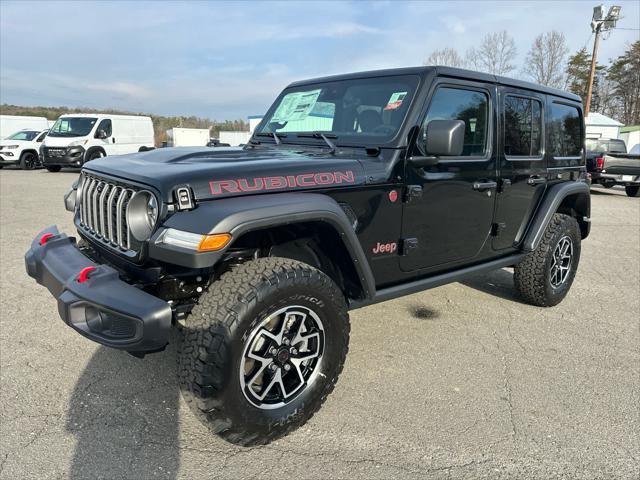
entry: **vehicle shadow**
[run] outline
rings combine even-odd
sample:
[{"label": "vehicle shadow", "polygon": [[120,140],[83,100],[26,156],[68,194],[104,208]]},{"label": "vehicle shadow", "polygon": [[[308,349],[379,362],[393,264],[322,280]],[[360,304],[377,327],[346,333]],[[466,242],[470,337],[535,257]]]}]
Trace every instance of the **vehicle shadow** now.
[{"label": "vehicle shadow", "polygon": [[176,379],[176,349],[170,345],[165,352],[149,355],[143,360],[135,358],[124,352],[104,347],[98,348],[88,363],[77,383],[70,400],[66,429],[75,436],[76,444],[69,475],[73,479],[102,478],[145,478],[156,477],[166,479],[176,478],[179,465],[178,426],[179,390]]},{"label": "vehicle shadow", "polygon": [[472,276],[460,282],[463,285],[494,296],[519,303],[524,303],[516,293],[513,280],[513,272],[505,269],[499,269],[485,273]]}]

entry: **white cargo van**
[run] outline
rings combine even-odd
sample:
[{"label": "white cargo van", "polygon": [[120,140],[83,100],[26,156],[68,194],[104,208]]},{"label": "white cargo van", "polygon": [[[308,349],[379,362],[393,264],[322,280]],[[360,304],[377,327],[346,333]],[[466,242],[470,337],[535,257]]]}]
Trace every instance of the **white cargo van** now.
[{"label": "white cargo van", "polygon": [[69,114],[61,116],[50,130],[44,141],[39,153],[43,164],[50,172],[58,172],[62,166],[79,167],[84,163],[104,156],[117,155],[149,150],[154,148],[154,132],[151,118],[143,116],[131,116],[104,114]]},{"label": "white cargo van", "polygon": [[22,130],[43,131],[49,128],[48,120],[44,117],[10,115],[0,115],[0,140],[4,139]]}]

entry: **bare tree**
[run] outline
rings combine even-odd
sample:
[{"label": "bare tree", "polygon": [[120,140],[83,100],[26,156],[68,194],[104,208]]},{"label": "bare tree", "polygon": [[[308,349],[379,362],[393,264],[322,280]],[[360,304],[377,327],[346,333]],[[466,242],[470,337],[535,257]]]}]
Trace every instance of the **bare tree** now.
[{"label": "bare tree", "polygon": [[467,63],[477,70],[498,75],[505,75],[515,69],[514,61],[517,54],[517,50],[513,38],[511,38],[505,29],[501,32],[486,34],[481,43],[477,48],[471,48],[467,51],[466,56]]},{"label": "bare tree", "polygon": [[524,69],[525,73],[531,77],[536,83],[557,88],[562,88],[564,81],[564,67],[566,56],[569,51],[567,47],[565,38],[563,34],[554,30],[537,36],[534,41],[531,48],[527,54]]},{"label": "bare tree", "polygon": [[438,65],[462,68],[465,66],[464,60],[457,50],[453,48],[447,47],[441,50],[436,50],[431,53],[424,63],[426,65]]}]

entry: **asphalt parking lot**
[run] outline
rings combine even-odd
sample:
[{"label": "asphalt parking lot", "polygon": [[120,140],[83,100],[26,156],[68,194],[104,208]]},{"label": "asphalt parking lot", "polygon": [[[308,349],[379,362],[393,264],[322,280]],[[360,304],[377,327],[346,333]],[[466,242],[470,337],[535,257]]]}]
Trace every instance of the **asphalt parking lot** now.
[{"label": "asphalt parking lot", "polygon": [[181,400],[175,378],[175,348],[140,359],[96,345],[80,337],[59,320],[54,299],[24,273],[23,255],[38,229],[55,223],[68,233],[73,231],[71,217],[63,208],[62,196],[78,173],[0,170],[1,321],[0,326],[0,479],[46,478],[384,478],[639,478],[640,466],[640,200],[626,197],[623,190],[592,190],[592,235],[583,245],[581,264],[571,293],[558,308],[541,309],[522,304],[513,294],[511,272],[505,270],[352,312],[351,350],[337,388],[317,415],[302,429],[268,446],[250,449],[235,447],[210,434]]}]

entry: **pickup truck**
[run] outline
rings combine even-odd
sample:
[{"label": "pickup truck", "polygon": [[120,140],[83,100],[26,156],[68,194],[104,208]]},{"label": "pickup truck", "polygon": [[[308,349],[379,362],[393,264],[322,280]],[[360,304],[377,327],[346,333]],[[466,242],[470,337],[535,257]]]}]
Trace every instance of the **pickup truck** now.
[{"label": "pickup truck", "polygon": [[616,185],[624,186],[626,193],[629,197],[640,197],[640,154],[634,153],[626,153],[626,145],[622,140],[613,139],[609,140],[586,140],[586,161],[587,169],[591,176],[592,184],[600,184],[606,188],[610,188]]},{"label": "pickup truck", "polygon": [[[569,292],[580,262],[581,242],[590,234],[590,198],[584,161],[584,121],[580,97],[567,92],[489,74],[444,67],[421,67],[350,74],[295,82],[280,94],[244,148],[168,148],[88,161],[65,197],[65,206],[73,214],[78,240],[51,226],[37,234],[25,258],[27,273],[52,293],[63,321],[87,339],[140,356],[165,348],[171,329],[178,329],[178,378],[184,399],[211,430],[231,442],[243,445],[265,444],[302,426],[321,406],[338,381],[348,351],[350,310],[408,295],[494,269],[513,267],[515,288],[525,302],[542,307],[556,306]],[[372,352],[371,369],[383,352]],[[402,328],[389,320],[388,329]]]}]

